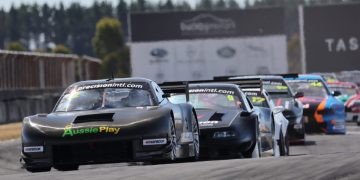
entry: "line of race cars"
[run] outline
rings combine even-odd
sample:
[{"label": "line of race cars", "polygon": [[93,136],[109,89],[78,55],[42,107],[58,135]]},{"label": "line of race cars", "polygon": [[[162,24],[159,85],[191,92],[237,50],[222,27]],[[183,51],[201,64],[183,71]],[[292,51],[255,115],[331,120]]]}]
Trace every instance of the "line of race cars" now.
[{"label": "line of race cars", "polygon": [[50,114],[41,114],[25,117],[23,121],[21,162],[26,169],[31,172],[50,171],[52,167],[62,171],[79,169],[79,165],[102,163],[144,161],[154,163],[179,159],[217,158],[226,156],[252,158],[258,158],[267,153],[276,157],[290,155],[290,143],[305,143],[305,132],[317,132],[345,134],[345,106],[333,96],[341,95],[339,91],[331,92],[322,77],[314,75],[292,75],[279,76],[272,75],[215,77],[214,80],[197,81],[166,82],[159,85],[152,80],[141,78],[130,78],[84,81],[73,84],[67,88]]}]

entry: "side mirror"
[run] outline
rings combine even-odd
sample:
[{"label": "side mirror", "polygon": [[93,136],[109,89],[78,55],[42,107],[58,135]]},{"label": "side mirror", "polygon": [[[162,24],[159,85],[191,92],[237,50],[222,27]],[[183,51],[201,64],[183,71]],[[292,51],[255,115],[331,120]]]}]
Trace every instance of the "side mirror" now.
[{"label": "side mirror", "polygon": [[273,113],[275,113],[275,114],[283,112],[285,109],[283,106],[277,106],[273,108]]},{"label": "side mirror", "polygon": [[251,116],[252,113],[248,111],[241,111],[240,116],[244,117],[248,117]]},{"label": "side mirror", "polygon": [[304,97],[304,93],[302,92],[296,92],[295,97],[296,98],[300,98]]},{"label": "side mirror", "polygon": [[162,96],[162,98],[167,98],[171,97],[171,95],[166,93],[165,92]]},{"label": "side mirror", "polygon": [[332,95],[335,96],[340,96],[341,94],[341,92],[340,91],[336,91],[336,90],[332,92]]}]

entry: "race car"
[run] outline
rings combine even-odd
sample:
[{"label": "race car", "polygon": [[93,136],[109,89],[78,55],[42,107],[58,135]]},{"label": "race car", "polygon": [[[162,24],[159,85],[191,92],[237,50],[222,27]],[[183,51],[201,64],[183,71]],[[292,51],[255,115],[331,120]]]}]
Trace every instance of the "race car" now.
[{"label": "race car", "polygon": [[348,121],[353,121],[357,122],[358,125],[360,125],[360,92],[358,87],[355,83],[349,82],[342,82],[338,81],[340,82],[329,82],[327,83],[329,87],[332,91],[337,91],[341,92],[341,95],[336,98],[345,104],[346,119]]},{"label": "race car", "polygon": [[282,77],[277,75],[250,75],[246,76],[222,76],[214,77],[215,80],[228,79],[240,79],[244,81],[248,79],[259,78],[261,79],[262,87],[269,95],[269,99],[274,102],[275,106],[283,106],[284,108],[283,114],[289,122],[288,129],[289,142],[292,143],[302,144],[305,143],[305,128],[302,116],[303,116],[303,106],[301,102],[297,98],[301,97],[304,95],[301,93],[294,94],[288,86],[288,85]]},{"label": "race car", "polygon": [[283,156],[288,156],[290,150],[289,146],[289,142],[288,127],[289,123],[288,119],[284,116],[284,107],[282,106],[276,106],[272,100],[271,100],[267,91],[263,89],[262,91],[260,88],[251,88],[245,87],[247,88],[242,88],[242,91],[248,96],[250,100],[256,108],[257,107],[260,111],[260,115],[266,118],[261,118],[265,120],[264,124],[266,123],[273,122],[275,126],[280,128],[275,128],[275,131],[279,131],[280,132],[275,132],[275,135],[278,134],[279,138],[276,138],[280,148],[275,150],[278,150],[280,155]]},{"label": "race car", "polygon": [[320,132],[328,134],[346,134],[345,119],[345,108],[343,104],[338,100],[334,97],[340,95],[340,92],[337,91],[331,92],[321,76],[317,75],[299,75],[293,74],[291,75],[284,75],[286,81],[290,87],[294,92],[302,92],[304,95],[304,97],[298,99],[303,103],[303,115],[305,126],[305,131],[309,133],[320,133]]},{"label": "race car", "polygon": [[335,73],[331,72],[314,72],[316,73],[311,73],[311,75],[318,75],[322,77],[326,83],[338,82],[339,81]]},{"label": "race car", "polygon": [[[261,157],[263,152],[270,151],[274,156],[287,155],[285,151],[285,142],[277,143],[285,139],[281,136],[282,128],[268,117],[262,116],[259,108],[254,107],[247,97],[240,89],[238,85],[240,81],[226,81],[225,82],[207,81],[175,82],[170,82],[160,85],[166,93],[168,93],[172,96],[168,99],[174,103],[183,103],[187,98],[194,107],[198,116],[200,131],[200,147],[201,156],[213,158],[221,157],[227,155],[236,155],[240,154],[244,157]],[[189,91],[178,91],[182,88]],[[184,84],[189,84],[186,89]],[[258,78],[255,82],[260,82]]]},{"label": "race car", "polygon": [[171,104],[159,86],[153,81],[142,78],[125,78],[123,79],[115,79],[84,81],[73,84],[67,88],[50,114],[39,114],[23,118],[22,138],[22,162],[25,168],[31,172],[49,171],[53,167],[59,170],[77,170],[80,165],[101,163],[147,161],[171,161],[181,158],[197,159],[199,155],[199,130],[198,123],[194,108],[189,103]]}]

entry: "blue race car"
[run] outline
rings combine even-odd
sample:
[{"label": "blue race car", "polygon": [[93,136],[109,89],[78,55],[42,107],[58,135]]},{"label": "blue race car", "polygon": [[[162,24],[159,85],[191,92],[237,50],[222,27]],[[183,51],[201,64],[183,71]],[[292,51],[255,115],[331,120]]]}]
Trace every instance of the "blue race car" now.
[{"label": "blue race car", "polygon": [[346,117],[344,105],[338,100],[334,97],[342,94],[337,91],[331,92],[321,76],[317,75],[299,75],[293,74],[291,75],[283,75],[288,84],[293,91],[294,92],[302,92],[304,95],[304,97],[298,99],[303,103],[303,116],[305,124],[305,131],[308,133],[315,133],[322,132],[328,134],[346,134],[345,119]]}]

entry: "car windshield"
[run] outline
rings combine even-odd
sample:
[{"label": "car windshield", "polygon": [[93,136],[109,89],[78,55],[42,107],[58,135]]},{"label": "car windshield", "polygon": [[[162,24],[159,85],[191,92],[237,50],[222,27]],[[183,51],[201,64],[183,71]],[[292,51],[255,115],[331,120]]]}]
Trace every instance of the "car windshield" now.
[{"label": "car windshield", "polygon": [[150,106],[155,105],[150,92],[146,90],[141,89],[121,88],[98,88],[100,89],[83,90],[79,91],[73,90],[66,94],[62,96],[56,108],[55,107],[55,112],[83,111],[87,110],[106,109],[118,108],[129,107],[133,107]]},{"label": "car windshield", "polygon": [[357,93],[356,89],[351,87],[345,87],[338,86],[334,87],[330,87],[330,89],[333,91],[337,91],[341,92],[341,95],[345,95],[350,96],[356,95]]},{"label": "car windshield", "polygon": [[[237,96],[224,94],[212,93],[197,93],[195,94],[190,94],[189,99],[190,103],[197,109],[237,109],[241,108],[241,102]],[[174,94],[176,95],[172,95],[169,99],[169,101],[175,104],[183,103],[186,102],[186,98],[184,94]]]},{"label": "car windshield", "polygon": [[295,105],[295,101],[293,97],[288,94],[270,94],[270,99],[274,102],[275,106],[282,106],[286,109],[290,109]]},{"label": "car windshield", "polygon": [[291,89],[295,92],[302,92],[304,93],[304,97],[320,97],[322,98],[327,97],[328,93],[324,85],[321,81],[289,81],[288,83]]}]

